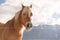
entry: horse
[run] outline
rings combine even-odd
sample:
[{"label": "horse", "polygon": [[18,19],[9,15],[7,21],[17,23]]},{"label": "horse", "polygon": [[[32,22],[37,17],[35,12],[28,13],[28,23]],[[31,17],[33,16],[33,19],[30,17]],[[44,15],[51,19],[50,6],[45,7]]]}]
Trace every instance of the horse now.
[{"label": "horse", "polygon": [[23,36],[23,33],[25,29],[28,31],[30,31],[32,28],[32,17],[31,19],[32,15],[32,11],[31,8],[32,10],[32,5],[28,6],[26,6],[22,5],[22,9],[20,11],[16,12],[15,16],[10,20],[8,21],[4,24],[5,23],[0,23],[0,40],[22,40]]}]

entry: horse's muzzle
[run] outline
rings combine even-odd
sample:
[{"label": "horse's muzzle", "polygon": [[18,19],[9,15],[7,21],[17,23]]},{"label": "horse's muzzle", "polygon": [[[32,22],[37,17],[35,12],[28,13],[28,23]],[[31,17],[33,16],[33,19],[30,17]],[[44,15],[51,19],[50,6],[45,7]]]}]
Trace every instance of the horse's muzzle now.
[{"label": "horse's muzzle", "polygon": [[26,30],[29,31],[32,29],[32,22],[31,24],[30,22],[26,24]]}]

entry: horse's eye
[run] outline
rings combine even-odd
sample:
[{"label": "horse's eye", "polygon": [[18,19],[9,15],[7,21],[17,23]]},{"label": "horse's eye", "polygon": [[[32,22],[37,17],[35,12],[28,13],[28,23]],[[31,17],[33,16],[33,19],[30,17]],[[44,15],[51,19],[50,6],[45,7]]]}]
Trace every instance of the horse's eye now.
[{"label": "horse's eye", "polygon": [[32,12],[31,15],[32,16],[33,16]]},{"label": "horse's eye", "polygon": [[22,15],[27,15],[25,13]]}]

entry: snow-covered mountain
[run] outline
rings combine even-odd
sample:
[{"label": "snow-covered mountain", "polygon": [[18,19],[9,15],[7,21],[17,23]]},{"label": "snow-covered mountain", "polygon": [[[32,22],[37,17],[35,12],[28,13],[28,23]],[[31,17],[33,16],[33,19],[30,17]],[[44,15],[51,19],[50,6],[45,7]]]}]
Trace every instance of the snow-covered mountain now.
[{"label": "snow-covered mountain", "polygon": [[60,25],[54,25],[56,26],[52,25],[47,25],[43,24],[45,25],[40,25],[36,27],[37,26],[33,26],[33,29],[29,32],[28,32],[25,30],[23,38],[23,40],[60,40]]}]

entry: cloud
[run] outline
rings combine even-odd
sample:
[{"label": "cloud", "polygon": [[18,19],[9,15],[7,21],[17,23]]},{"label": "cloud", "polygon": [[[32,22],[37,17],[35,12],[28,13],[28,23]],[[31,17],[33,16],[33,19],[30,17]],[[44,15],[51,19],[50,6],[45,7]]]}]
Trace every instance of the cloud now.
[{"label": "cloud", "polygon": [[[58,15],[54,15],[56,18],[58,16],[59,17],[59,14],[58,13],[60,12],[60,0],[36,0],[33,2],[35,5],[39,6],[37,7],[33,8],[35,9],[34,14],[36,13],[37,14],[34,16],[36,16],[36,17],[33,18],[35,18],[35,22],[33,23],[40,24],[45,24],[43,23],[52,25],[59,24],[60,25],[59,21],[60,22],[59,20],[60,18],[58,19],[56,19],[52,17],[55,12],[58,12],[55,14],[58,14]],[[38,7],[39,7],[39,11],[38,8]],[[38,3],[37,4],[37,2],[38,2]],[[36,10],[36,8],[37,8],[37,9]],[[37,16],[36,15],[39,15]],[[33,21],[34,21],[34,20],[33,19]],[[36,22],[36,20],[37,20],[37,21]]]},{"label": "cloud", "polygon": [[[15,15],[16,12],[21,9],[21,6],[19,5],[19,6],[15,5],[15,3],[14,2],[12,2],[12,0],[9,1],[9,0],[6,0],[6,2],[5,3],[3,3],[0,5],[0,22],[3,22],[5,23],[9,20]],[[14,5],[11,5],[11,4],[14,4]],[[11,2],[12,2],[12,3]]]},{"label": "cloud", "polygon": [[[60,8],[60,0],[27,0],[29,1],[25,0],[6,0],[5,3],[1,4],[0,7],[0,21],[2,22],[6,22],[12,18],[15,14],[15,13],[21,9],[21,4],[24,3],[22,4],[27,5],[32,4],[33,6],[32,13],[33,11],[33,18],[32,16],[33,20],[34,21],[32,21],[34,25],[43,24],[52,24],[50,25],[60,24],[60,21],[59,14],[56,14],[59,13],[60,11],[59,12]],[[59,19],[55,19],[54,17],[57,17],[57,15]],[[55,14],[54,15],[55,12],[57,13]],[[37,4],[37,2],[38,2],[38,3]]]},{"label": "cloud", "polygon": [[52,16],[53,18],[58,19],[60,18],[60,13],[54,13]]}]

